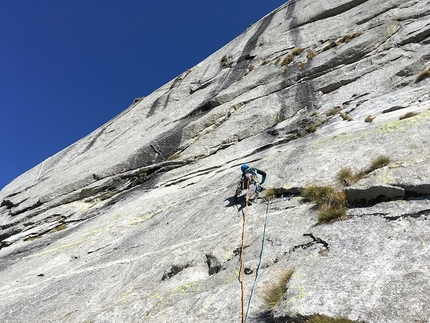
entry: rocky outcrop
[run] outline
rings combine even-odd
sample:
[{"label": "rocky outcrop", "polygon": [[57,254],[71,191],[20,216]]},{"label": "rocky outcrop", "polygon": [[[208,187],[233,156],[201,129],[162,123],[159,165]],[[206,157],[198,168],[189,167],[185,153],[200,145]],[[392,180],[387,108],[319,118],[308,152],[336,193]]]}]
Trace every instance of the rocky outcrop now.
[{"label": "rocky outcrop", "polygon": [[[428,220],[430,211],[429,144],[430,99],[428,74],[430,51],[429,1],[332,0],[323,2],[302,0],[290,1],[263,18],[217,52],[151,94],[136,100],[128,109],[97,130],[14,180],[0,192],[0,271],[0,322],[89,322],[239,322],[241,315],[241,278],[245,283],[246,303],[253,294],[248,321],[268,322],[263,294],[282,272],[294,268],[286,293],[271,315],[275,322],[302,322],[316,314],[367,322],[429,322],[430,241]],[[344,190],[349,203],[344,220],[320,224],[315,206],[301,198],[298,192],[310,185],[325,185]],[[267,187],[276,192],[269,206],[261,199],[246,209],[244,200],[232,201],[241,163],[249,163],[268,172]],[[360,171],[379,155],[389,156],[390,164],[372,170],[350,187],[340,188],[336,178],[342,167]],[[244,278],[240,277],[243,214],[245,210]]]}]

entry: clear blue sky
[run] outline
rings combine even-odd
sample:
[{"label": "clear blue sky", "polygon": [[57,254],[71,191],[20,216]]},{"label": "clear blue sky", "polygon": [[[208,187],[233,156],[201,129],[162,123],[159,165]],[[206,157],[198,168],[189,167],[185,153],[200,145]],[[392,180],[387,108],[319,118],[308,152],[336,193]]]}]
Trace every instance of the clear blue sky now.
[{"label": "clear blue sky", "polygon": [[242,33],[248,26],[283,4],[287,0],[183,0],[179,1],[159,0],[0,0],[0,189],[23,173],[91,132],[127,108],[136,97],[146,96],[187,69],[192,67]]}]

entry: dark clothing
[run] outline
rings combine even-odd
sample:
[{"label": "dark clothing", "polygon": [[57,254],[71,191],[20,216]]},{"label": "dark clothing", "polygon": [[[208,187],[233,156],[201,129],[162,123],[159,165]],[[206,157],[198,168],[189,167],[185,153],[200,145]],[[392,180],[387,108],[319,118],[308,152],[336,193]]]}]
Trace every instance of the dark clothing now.
[{"label": "dark clothing", "polygon": [[257,174],[262,176],[262,179],[260,185],[264,183],[266,179],[266,174],[264,171],[254,168],[247,168],[245,172],[242,173],[242,175],[241,179],[238,183],[234,198],[236,202],[238,197],[242,192],[242,190],[248,189],[248,199],[252,199],[254,196],[259,187],[258,178]]}]

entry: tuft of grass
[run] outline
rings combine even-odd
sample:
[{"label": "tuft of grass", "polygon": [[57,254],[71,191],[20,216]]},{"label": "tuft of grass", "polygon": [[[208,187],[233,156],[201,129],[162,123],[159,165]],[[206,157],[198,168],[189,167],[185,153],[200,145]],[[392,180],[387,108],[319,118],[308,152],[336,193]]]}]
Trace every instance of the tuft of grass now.
[{"label": "tuft of grass", "polygon": [[248,66],[248,70],[251,71],[255,68],[254,65],[252,65],[252,64]]},{"label": "tuft of grass", "polygon": [[306,63],[304,62],[299,62],[299,66],[302,70],[303,69],[306,67]]},{"label": "tuft of grass", "polygon": [[287,66],[292,62],[294,61],[294,55],[290,53],[286,55],[283,60],[281,64],[281,66]]},{"label": "tuft of grass", "polygon": [[416,78],[416,82],[419,82],[429,77],[430,77],[430,67],[418,73],[417,77]]},{"label": "tuft of grass", "polygon": [[340,116],[343,120],[348,121],[353,121],[353,119],[349,116],[343,113],[339,113]]},{"label": "tuft of grass", "polygon": [[366,117],[364,121],[367,123],[371,123],[375,118],[376,117],[373,117],[369,115],[369,116]]},{"label": "tuft of grass", "polygon": [[372,159],[370,167],[365,171],[369,173],[375,170],[383,167],[388,165],[391,161],[389,157],[384,155],[380,155]]},{"label": "tuft of grass", "polygon": [[280,58],[277,58],[274,62],[275,65],[278,65],[280,61]]},{"label": "tuft of grass", "polygon": [[304,50],[305,49],[301,47],[297,47],[290,51],[290,52],[292,55],[297,56],[301,54]]},{"label": "tuft of grass", "polygon": [[409,112],[407,113],[398,119],[401,120],[413,117],[418,115],[420,113],[414,112]]},{"label": "tuft of grass", "polygon": [[263,192],[264,199],[269,200],[274,198],[277,197],[277,194],[275,189],[273,188],[267,188],[269,189],[265,189]]},{"label": "tuft of grass", "polygon": [[315,51],[309,51],[306,56],[308,60],[313,58],[317,56],[317,52]]},{"label": "tuft of grass", "polygon": [[358,173],[354,174],[353,171],[349,168],[342,168],[338,173],[336,177],[336,178],[341,185],[345,186],[349,186],[355,183],[366,176],[366,172],[362,171]]},{"label": "tuft of grass", "polygon": [[294,61],[295,56],[297,56],[301,54],[304,50],[305,49],[301,47],[297,47],[293,49],[284,57],[284,58],[281,64],[281,66],[287,66],[292,62]]},{"label": "tuft of grass", "polygon": [[343,168],[338,172],[337,177],[337,179],[341,184],[345,186],[349,186],[356,182],[355,177],[355,176],[352,171],[351,168]]},{"label": "tuft of grass", "polygon": [[281,274],[276,282],[274,282],[263,291],[263,300],[269,310],[272,314],[283,298],[287,290],[287,285],[291,278],[294,272],[294,268],[290,268]]},{"label": "tuft of grass", "polygon": [[321,51],[323,52],[328,50],[332,48],[337,46],[336,42],[332,41],[331,42],[324,46]]},{"label": "tuft of grass", "polygon": [[318,221],[321,223],[328,223],[339,220],[344,220],[347,218],[346,213],[346,208],[344,207],[325,207],[321,209],[320,208],[318,215]]},{"label": "tuft of grass", "polygon": [[359,322],[349,320],[348,318],[338,317],[340,318],[334,318],[323,315],[314,315],[307,319],[306,319],[305,323],[357,323]]},{"label": "tuft of grass", "polygon": [[67,228],[67,224],[63,223],[59,225],[50,230],[49,233],[51,233],[61,231]]},{"label": "tuft of grass", "polygon": [[318,215],[318,221],[321,223],[327,222],[331,222],[337,220],[341,220],[346,218],[346,213],[347,203],[346,196],[344,191],[337,191],[331,187],[327,186],[308,186],[302,190],[301,195],[305,201],[310,202],[315,202],[319,210]]},{"label": "tuft of grass", "polygon": [[306,130],[308,133],[312,133],[316,132],[317,128],[317,126],[315,125],[311,125],[307,127]]},{"label": "tuft of grass", "polygon": [[330,110],[326,113],[326,116],[333,116],[337,114],[341,111],[341,108],[338,106]]},{"label": "tuft of grass", "polygon": [[363,178],[368,174],[372,172],[377,169],[381,168],[389,164],[391,161],[389,157],[384,155],[380,155],[371,160],[371,165],[357,173],[355,173],[349,168],[341,168],[337,174],[336,178],[339,183],[344,186],[349,186],[357,182]]},{"label": "tuft of grass", "polygon": [[306,187],[302,190],[301,195],[307,203],[308,202],[314,202],[319,206],[323,205],[324,203],[324,198],[334,192],[334,188],[327,186],[316,186],[312,185]]}]

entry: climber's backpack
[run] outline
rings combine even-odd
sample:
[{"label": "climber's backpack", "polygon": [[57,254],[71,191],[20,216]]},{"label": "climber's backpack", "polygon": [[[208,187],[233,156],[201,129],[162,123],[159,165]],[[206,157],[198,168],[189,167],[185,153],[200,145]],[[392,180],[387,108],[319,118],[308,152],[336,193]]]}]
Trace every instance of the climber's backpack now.
[{"label": "climber's backpack", "polygon": [[257,183],[258,179],[257,177],[257,173],[255,169],[249,169],[249,170],[242,174],[241,183],[241,189],[247,189],[248,187],[248,182],[249,184],[253,184]]}]

